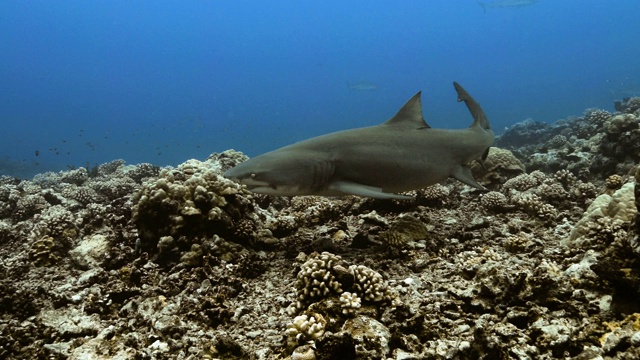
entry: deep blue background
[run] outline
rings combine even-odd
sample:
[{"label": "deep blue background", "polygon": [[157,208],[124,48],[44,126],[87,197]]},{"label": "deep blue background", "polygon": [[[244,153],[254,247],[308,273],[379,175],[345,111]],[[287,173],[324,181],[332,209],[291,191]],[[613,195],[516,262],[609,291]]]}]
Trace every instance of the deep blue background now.
[{"label": "deep blue background", "polygon": [[[69,1],[30,1],[2,0],[0,6],[0,173],[26,176],[47,170],[101,163],[122,157],[129,163],[178,164],[190,158],[204,159],[211,153],[233,148],[252,156],[306,138],[337,130],[377,124],[392,116],[410,96],[422,89],[425,118],[434,127],[466,128],[472,121],[463,105],[457,104],[451,81],[457,80],[482,104],[496,132],[526,118],[551,122],[596,107],[613,110],[613,101],[625,95],[615,92],[640,91],[640,22],[640,0],[543,0],[524,8],[484,9],[474,0],[384,1]],[[377,91],[350,90],[346,82],[375,82]]]}]

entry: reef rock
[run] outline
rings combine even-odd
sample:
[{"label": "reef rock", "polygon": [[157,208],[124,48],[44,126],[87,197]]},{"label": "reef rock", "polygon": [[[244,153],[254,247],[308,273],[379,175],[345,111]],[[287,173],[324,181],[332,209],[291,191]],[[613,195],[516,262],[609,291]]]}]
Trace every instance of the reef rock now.
[{"label": "reef rock", "polygon": [[474,176],[490,190],[484,193],[452,180],[412,193],[414,201],[316,197],[273,197],[249,193],[245,188],[222,177],[222,172],[247,158],[232,149],[203,160],[188,160],[178,166],[128,165],[119,159],[96,167],[41,174],[30,180],[0,177],[0,359],[318,359],[632,359],[640,358],[640,237],[639,97],[619,102],[616,113],[590,108],[581,116],[548,124],[530,120],[507,129],[482,165],[473,166]]}]

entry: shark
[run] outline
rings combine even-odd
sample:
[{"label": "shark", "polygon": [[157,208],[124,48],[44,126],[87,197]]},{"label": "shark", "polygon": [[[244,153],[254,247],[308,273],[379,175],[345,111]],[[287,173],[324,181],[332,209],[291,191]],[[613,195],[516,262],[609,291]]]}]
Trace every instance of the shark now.
[{"label": "shark", "polygon": [[378,89],[378,86],[375,84],[367,81],[363,81],[355,83],[350,83],[352,82],[347,81],[348,88],[352,90],[365,91],[374,91]]},{"label": "shark", "polygon": [[609,91],[612,95],[624,97],[639,97],[640,95],[640,86],[639,88],[635,88],[615,89],[610,89]]},{"label": "shark", "polygon": [[450,177],[477,189],[487,190],[473,178],[469,164],[474,161],[483,163],[494,140],[494,134],[482,108],[458,83],[453,82],[459,101],[465,103],[474,120],[468,129],[442,129],[430,127],[422,117],[421,91],[407,101],[393,117],[379,125],[340,131],[304,140],[249,159],[226,171],[224,177],[243,184],[253,193],[281,196],[315,195],[322,196],[336,196],[353,195],[381,199],[409,200],[414,197],[399,193],[421,189],[440,182]]},{"label": "shark", "polygon": [[479,5],[482,6],[484,11],[486,12],[487,8],[518,8],[532,5],[536,4],[539,0],[497,0],[499,1],[487,2],[478,2]]}]

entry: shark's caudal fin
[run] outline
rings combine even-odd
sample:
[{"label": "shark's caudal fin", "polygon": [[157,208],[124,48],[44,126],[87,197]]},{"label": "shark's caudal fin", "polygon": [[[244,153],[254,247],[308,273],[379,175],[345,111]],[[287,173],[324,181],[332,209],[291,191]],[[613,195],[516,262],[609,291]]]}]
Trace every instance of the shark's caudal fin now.
[{"label": "shark's caudal fin", "polygon": [[474,119],[474,123],[470,127],[479,126],[484,129],[490,129],[490,125],[486,116],[484,112],[478,103],[455,81],[453,84],[458,94],[458,102],[464,102],[469,110],[471,114]]},{"label": "shark's caudal fin", "polygon": [[397,125],[408,126],[419,129],[420,128],[431,128],[425,121],[422,114],[421,99],[421,92],[418,93],[408,100],[398,112],[390,119],[385,122],[384,125]]}]

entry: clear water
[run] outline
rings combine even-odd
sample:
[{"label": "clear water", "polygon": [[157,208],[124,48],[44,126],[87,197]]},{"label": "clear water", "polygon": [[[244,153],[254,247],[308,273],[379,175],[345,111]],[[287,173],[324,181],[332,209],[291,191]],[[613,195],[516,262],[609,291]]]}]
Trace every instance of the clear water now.
[{"label": "clear water", "polygon": [[232,148],[253,156],[293,142],[332,131],[377,124],[392,116],[415,92],[422,90],[425,118],[432,127],[463,128],[472,122],[464,106],[457,103],[451,82],[457,80],[480,102],[497,132],[509,125],[529,118],[550,122],[596,107],[613,110],[613,101],[640,89],[639,0],[541,0],[529,6],[484,9],[474,0],[384,1],[85,1],[32,1],[2,0],[0,4],[0,174],[27,177],[40,172],[102,163],[121,158],[130,163],[149,162],[159,165],[178,164],[190,158],[206,158],[210,153]]}]

